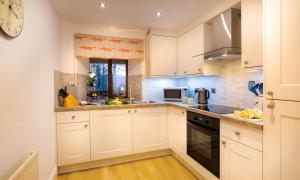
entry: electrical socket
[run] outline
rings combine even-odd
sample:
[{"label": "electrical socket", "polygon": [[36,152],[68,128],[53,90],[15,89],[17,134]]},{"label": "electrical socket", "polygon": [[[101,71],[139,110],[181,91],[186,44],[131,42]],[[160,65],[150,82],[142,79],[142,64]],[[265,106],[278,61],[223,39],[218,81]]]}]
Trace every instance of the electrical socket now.
[{"label": "electrical socket", "polygon": [[216,88],[211,88],[211,92],[212,94],[216,94]]}]

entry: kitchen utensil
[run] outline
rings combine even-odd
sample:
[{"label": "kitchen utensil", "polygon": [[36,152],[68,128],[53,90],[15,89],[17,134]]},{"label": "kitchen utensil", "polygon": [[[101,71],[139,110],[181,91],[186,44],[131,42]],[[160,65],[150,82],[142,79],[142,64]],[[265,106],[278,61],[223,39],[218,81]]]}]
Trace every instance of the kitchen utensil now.
[{"label": "kitchen utensil", "polygon": [[248,84],[248,88],[250,92],[251,92],[256,96],[258,96],[257,89],[259,86],[259,84],[256,84],[255,81],[249,81]]},{"label": "kitchen utensil", "polygon": [[260,83],[258,88],[260,93],[263,94],[263,83]]}]

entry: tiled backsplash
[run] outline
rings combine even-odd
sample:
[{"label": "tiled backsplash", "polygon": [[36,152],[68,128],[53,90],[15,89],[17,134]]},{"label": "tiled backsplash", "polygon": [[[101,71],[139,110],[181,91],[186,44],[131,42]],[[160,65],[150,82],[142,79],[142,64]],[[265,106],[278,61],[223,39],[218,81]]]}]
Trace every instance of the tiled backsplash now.
[{"label": "tiled backsplash", "polygon": [[263,82],[263,75],[262,71],[248,72],[241,70],[241,64],[240,60],[226,61],[224,65],[221,76],[204,77],[204,76],[193,77],[179,78],[156,78],[144,79],[143,84],[143,98],[147,100],[163,100],[163,87],[170,87],[185,86],[189,87],[189,97],[193,97],[193,92],[195,88],[203,87],[209,90],[212,88],[216,88],[216,94],[211,94],[209,101],[209,103],[226,105],[240,107],[244,107],[253,108],[254,96],[248,89],[248,81],[252,80],[258,82]]},{"label": "tiled backsplash", "polygon": [[[132,87],[132,91],[136,99],[140,99],[142,95],[144,100],[163,100],[163,88],[168,87],[180,87],[184,86],[189,87],[189,97],[193,97],[193,92],[195,88],[203,87],[209,90],[212,88],[216,88],[216,94],[211,94],[209,101],[209,103],[220,104],[241,107],[246,107],[253,108],[254,96],[248,89],[248,81],[263,82],[263,75],[262,71],[248,72],[241,70],[241,63],[239,59],[234,61],[230,61],[224,62],[223,68],[221,76],[211,76],[207,77],[203,76],[179,78],[147,78],[142,80],[142,75],[129,75],[128,79],[129,81],[129,86]],[[57,100],[58,89],[71,82],[75,82],[75,74],[62,73],[56,70],[55,75],[55,94],[56,106],[58,105]],[[77,74],[78,100],[86,100],[86,75]]]},{"label": "tiled backsplash", "polygon": [[[75,73],[64,73],[60,71],[56,71],[54,72],[55,84],[54,89],[56,90],[54,91],[55,97],[55,107],[59,106],[58,99],[58,95],[59,89],[63,88],[67,85],[76,85],[76,94],[72,94],[80,101],[87,100],[87,91],[86,82],[89,66],[88,59],[82,59],[81,61],[80,59],[80,64],[81,74],[79,73],[73,74]],[[132,97],[133,97],[138,100],[142,98],[142,77],[141,72],[137,71],[140,69],[140,62],[138,61],[130,61],[128,64],[128,87],[131,87],[132,93]]]}]

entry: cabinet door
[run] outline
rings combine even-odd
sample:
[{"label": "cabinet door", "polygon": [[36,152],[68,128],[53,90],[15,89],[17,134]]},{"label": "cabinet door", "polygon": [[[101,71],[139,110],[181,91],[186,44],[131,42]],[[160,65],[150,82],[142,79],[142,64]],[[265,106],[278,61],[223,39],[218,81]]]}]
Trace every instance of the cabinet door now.
[{"label": "cabinet door", "polygon": [[85,122],[81,123],[58,124],[57,125],[57,140],[58,160],[58,164],[59,166],[78,163],[83,162],[90,161],[90,143],[89,124],[88,122]]},{"label": "cabinet door", "polygon": [[262,152],[258,151],[247,146],[231,140],[227,138],[221,136],[221,143],[220,147],[221,153],[221,179],[224,180],[262,180]]},{"label": "cabinet door", "polygon": [[167,116],[167,108],[165,107],[161,107],[157,108],[147,108],[139,109],[135,110],[135,112],[133,116],[133,151],[136,152],[142,152],[158,150],[167,148],[168,146],[168,139]]},{"label": "cabinet door", "polygon": [[263,52],[262,40],[263,34],[263,14],[262,16],[263,10],[263,4],[262,0],[242,0],[241,3],[242,22],[241,26],[242,30],[242,64],[243,68],[259,67],[263,65],[263,60],[262,56]]},{"label": "cabinet door", "polygon": [[156,35],[150,35],[151,37],[150,41],[151,45],[150,47],[151,55],[151,63],[150,61],[151,67],[151,75],[154,76],[175,76],[176,74],[176,39],[175,37],[171,37]]},{"label": "cabinet door", "polygon": [[188,32],[187,32],[189,48],[191,48],[188,50],[187,69],[187,75],[203,74],[204,56],[198,56],[204,52],[204,28],[203,24],[200,24]]},{"label": "cabinet door", "polygon": [[188,36],[186,34],[182,34],[177,40],[177,74],[183,76],[181,75],[186,75],[187,71],[187,61],[189,55],[188,54],[188,46],[189,48],[188,40]]},{"label": "cabinet door", "polygon": [[185,33],[179,37],[177,42],[178,56],[178,61],[177,70],[179,75],[189,75],[202,74],[203,72],[203,60],[204,62],[203,56],[200,56],[194,57],[204,52],[204,28],[202,23],[191,30]]},{"label": "cabinet door", "polygon": [[300,73],[299,69],[300,65],[299,57],[300,47],[300,23],[299,19],[300,15],[300,0],[265,0],[266,9],[266,34],[265,73],[265,78],[266,92],[270,91],[274,93],[265,93],[268,99],[274,99],[285,100],[300,101]]},{"label": "cabinet door", "polygon": [[[279,101],[275,101],[267,100],[265,104],[264,113],[264,129],[263,133],[264,161],[264,180],[293,180],[300,179],[300,173],[299,169],[300,165],[300,146],[299,142],[300,132],[300,102]],[[269,109],[270,105],[275,106],[271,109]]]},{"label": "cabinet door", "polygon": [[186,111],[184,110],[179,109],[175,108],[169,108],[168,113],[169,136],[169,138],[170,148],[176,153],[184,159],[186,158],[187,152],[187,134]]},{"label": "cabinet door", "polygon": [[125,155],[132,153],[132,114],[131,110],[102,110],[100,111],[94,111],[90,112],[91,134],[91,159],[96,160],[118,156]]}]

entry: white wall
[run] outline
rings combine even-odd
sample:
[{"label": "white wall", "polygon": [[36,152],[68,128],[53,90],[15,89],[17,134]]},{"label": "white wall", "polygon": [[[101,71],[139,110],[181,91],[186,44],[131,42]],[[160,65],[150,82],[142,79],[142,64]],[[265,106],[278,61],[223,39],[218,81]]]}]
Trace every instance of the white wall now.
[{"label": "white wall", "polygon": [[54,169],[56,165],[55,125],[54,110],[54,84],[54,67],[60,69],[60,22],[58,17],[49,0],[23,0],[25,21],[23,31],[21,35],[14,39],[7,39],[0,31],[0,103],[1,101],[0,110],[0,179],[4,179],[21,163],[21,159],[32,150],[37,150],[39,153],[39,172],[41,180],[47,179]]}]

